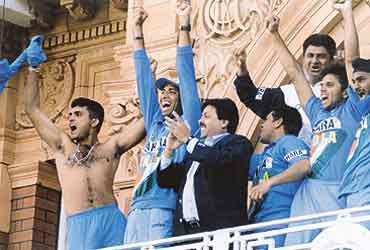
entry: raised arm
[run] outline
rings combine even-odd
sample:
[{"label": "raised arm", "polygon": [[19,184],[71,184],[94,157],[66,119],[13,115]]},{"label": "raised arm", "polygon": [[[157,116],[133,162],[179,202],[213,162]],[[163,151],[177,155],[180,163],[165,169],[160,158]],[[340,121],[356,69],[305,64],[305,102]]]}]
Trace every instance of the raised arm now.
[{"label": "raised arm", "polygon": [[300,103],[304,106],[310,98],[314,95],[309,83],[305,77],[304,73],[301,67],[289,50],[283,40],[278,31],[279,25],[279,18],[276,16],[270,16],[267,20],[267,28],[271,36],[273,44],[279,59],[284,68],[291,79],[292,80],[299,97]]},{"label": "raised arm", "polygon": [[134,21],[133,26],[133,43],[135,52],[137,50],[144,49],[145,47],[144,43],[143,24],[147,18],[148,16],[144,9],[137,9],[135,13]]},{"label": "raised arm", "polygon": [[144,43],[143,24],[148,16],[146,12],[142,9],[140,9],[135,12],[133,32],[134,36],[134,58],[136,78],[138,94],[140,101],[140,106],[144,119],[146,129],[149,130],[152,123],[157,117],[161,115],[155,88],[152,70],[150,61],[147,54],[145,50]]},{"label": "raised arm", "polygon": [[344,23],[344,38],[345,60],[345,64],[349,83],[353,89],[356,89],[356,86],[354,86],[352,74],[353,73],[352,62],[354,59],[360,57],[359,45],[359,41],[357,29],[355,23],[352,7],[352,0],[345,0],[344,2],[340,2],[337,0],[333,0],[333,7],[341,13],[343,17]]},{"label": "raised arm", "polygon": [[177,15],[179,19],[179,30],[178,45],[179,47],[183,47],[191,45],[190,31],[191,29],[190,21],[190,17],[192,9],[190,3],[190,1],[186,0],[177,0],[177,10],[176,8]]},{"label": "raised arm", "polygon": [[193,54],[190,37],[190,22],[191,6],[188,0],[179,0],[177,3],[177,14],[179,18],[179,25],[180,23],[179,34],[176,62],[176,67],[179,79],[180,95],[184,118],[189,124],[191,128],[191,134],[194,135],[199,131],[199,124],[198,122],[201,116],[201,104],[198,92],[193,59]]},{"label": "raised arm", "polygon": [[241,102],[248,108],[252,110],[255,114],[264,119],[272,110],[273,107],[281,106],[285,104],[284,98],[284,94],[280,88],[257,88],[254,83],[249,73],[247,66],[247,58],[244,50],[241,52],[236,52],[235,55],[238,66],[237,74],[234,83],[238,96]]},{"label": "raised arm", "polygon": [[140,141],[144,139],[146,134],[145,131],[144,120],[143,118],[133,123],[118,134],[112,137],[112,138],[115,142],[116,148],[116,152],[120,155],[124,153],[133,147],[137,145]]},{"label": "raised arm", "polygon": [[39,79],[38,73],[36,69],[30,69],[25,86],[25,101],[26,113],[30,119],[35,128],[42,140],[43,140],[55,151],[61,150],[63,143],[63,138],[68,138],[68,136],[54,125],[54,123],[40,110],[39,103],[40,98],[39,89],[38,83]]}]

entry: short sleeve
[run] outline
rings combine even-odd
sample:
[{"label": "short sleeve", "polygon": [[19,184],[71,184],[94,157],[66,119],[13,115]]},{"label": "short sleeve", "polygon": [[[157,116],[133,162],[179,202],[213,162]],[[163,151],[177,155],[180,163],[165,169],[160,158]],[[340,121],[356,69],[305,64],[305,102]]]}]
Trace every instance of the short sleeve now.
[{"label": "short sleeve", "polygon": [[299,161],[309,159],[309,148],[304,142],[304,141],[298,138],[293,136],[289,136],[284,143],[282,143],[280,151],[282,157],[283,157],[284,161],[288,163],[289,167],[290,166],[294,164]]}]

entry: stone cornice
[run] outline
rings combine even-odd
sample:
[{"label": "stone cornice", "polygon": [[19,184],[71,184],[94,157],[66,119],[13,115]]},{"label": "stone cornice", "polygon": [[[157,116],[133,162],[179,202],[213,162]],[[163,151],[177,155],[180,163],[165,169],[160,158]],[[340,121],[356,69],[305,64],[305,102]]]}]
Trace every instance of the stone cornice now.
[{"label": "stone cornice", "polygon": [[12,188],[16,188],[38,184],[56,190],[60,190],[60,185],[58,180],[56,167],[54,165],[44,162],[38,161],[40,162],[36,162],[16,164],[8,166],[8,171],[10,178]]},{"label": "stone cornice", "polygon": [[44,49],[53,49],[65,46],[74,44],[78,42],[86,41],[98,38],[115,34],[125,31],[126,24],[126,20],[111,20],[113,21],[98,24],[87,27],[82,29],[69,31],[55,34],[48,35],[45,40],[44,45]]}]

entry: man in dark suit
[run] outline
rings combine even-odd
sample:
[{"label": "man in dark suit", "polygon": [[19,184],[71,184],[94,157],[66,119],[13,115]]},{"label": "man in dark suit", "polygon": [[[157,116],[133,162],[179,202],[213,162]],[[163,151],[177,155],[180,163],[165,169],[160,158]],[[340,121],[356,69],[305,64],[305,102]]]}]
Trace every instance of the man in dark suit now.
[{"label": "man in dark suit", "polygon": [[[192,138],[189,126],[177,114],[173,119],[166,118],[170,131],[167,139],[165,151],[162,157],[157,177],[159,186],[165,188],[173,188],[178,191],[178,198],[174,221],[174,229],[175,235],[181,235],[216,230],[222,228],[247,224],[246,206],[248,165],[250,157],[253,152],[253,148],[249,140],[243,136],[234,134],[239,121],[238,111],[235,104],[231,99],[209,99],[205,101],[200,121],[201,135],[202,139]],[[174,150],[183,144],[187,145],[187,154],[183,162],[179,164],[173,163],[171,158]]]}]

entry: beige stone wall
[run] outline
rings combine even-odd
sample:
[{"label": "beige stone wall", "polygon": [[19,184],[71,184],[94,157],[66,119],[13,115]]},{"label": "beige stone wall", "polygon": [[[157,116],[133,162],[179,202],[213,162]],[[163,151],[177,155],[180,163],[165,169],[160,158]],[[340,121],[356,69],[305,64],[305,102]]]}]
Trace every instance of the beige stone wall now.
[{"label": "beige stone wall", "polygon": [[[144,29],[148,52],[159,64],[155,75],[176,78],[175,59],[177,24],[175,12],[175,0],[129,0],[126,9],[117,9],[113,3],[122,2],[103,0],[98,2],[97,11],[94,17],[86,20],[75,20],[70,12],[60,8],[57,14],[54,28],[43,32],[47,38],[44,46],[50,60],[43,66],[44,79],[41,84],[41,107],[57,125],[66,129],[66,115],[68,104],[74,97],[85,96],[99,101],[105,106],[106,118],[100,140],[122,129],[140,117],[135,96],[135,80],[132,57],[131,18],[135,7],[142,5],[150,13]],[[289,48],[299,60],[302,56],[302,43],[307,36],[316,32],[326,32],[332,35],[341,49],[344,35],[340,15],[331,8],[331,0],[233,0],[229,1],[199,0],[193,2],[192,35],[195,40],[194,45],[195,60],[199,91],[202,97],[214,97],[227,96],[235,100],[238,104],[241,120],[238,133],[246,135],[256,141],[259,119],[243,106],[238,100],[233,85],[236,63],[232,55],[238,49],[245,48],[248,54],[248,64],[254,80],[258,86],[277,86],[288,79],[276,56],[264,31],[263,22],[267,13],[273,12],[281,18],[281,33]],[[0,231],[8,232],[10,223],[11,189],[36,184],[59,190],[54,172],[44,168],[37,172],[31,168],[41,161],[53,159],[53,155],[49,148],[40,140],[24,113],[23,98],[23,90],[25,70],[9,83],[9,86],[0,97]],[[115,191],[122,210],[127,213],[130,200],[130,191],[135,182],[141,153],[141,145],[123,155],[116,177]],[[370,9],[367,1],[355,1],[354,14],[360,34],[361,52],[363,56],[370,57],[370,38],[368,34],[370,22]],[[35,174],[44,176],[38,179]],[[59,1],[66,3],[71,1]]]}]

